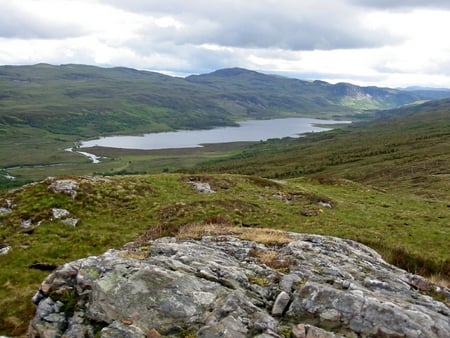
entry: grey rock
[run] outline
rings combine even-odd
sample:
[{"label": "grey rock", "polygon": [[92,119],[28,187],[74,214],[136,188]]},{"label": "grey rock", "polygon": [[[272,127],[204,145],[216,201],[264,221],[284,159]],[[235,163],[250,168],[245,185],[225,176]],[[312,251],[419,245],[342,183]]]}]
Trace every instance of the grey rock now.
[{"label": "grey rock", "polygon": [[126,325],[120,322],[115,321],[108,326],[102,329],[101,332],[101,337],[104,338],[145,338],[145,334],[140,328],[133,325]]},{"label": "grey rock", "polygon": [[66,218],[61,221],[62,223],[73,227],[77,226],[80,220],[77,218]]},{"label": "grey rock", "polygon": [[281,338],[283,337],[279,335],[274,333],[268,334],[270,333],[265,333],[263,334],[258,335],[253,337],[256,338],[271,338],[278,337],[276,338]]},{"label": "grey rock", "polygon": [[197,333],[197,337],[202,337],[206,338],[213,337],[236,338],[244,338],[249,336],[248,330],[241,320],[230,315],[229,315],[217,323],[213,323],[207,326],[201,328]]},{"label": "grey rock", "polygon": [[209,194],[211,193],[215,193],[215,192],[211,187],[209,183],[205,182],[190,181],[192,182],[188,182],[193,185],[196,190],[201,193],[205,193]]},{"label": "grey rock", "polygon": [[64,337],[67,338],[77,338],[94,337],[95,335],[94,328],[90,325],[86,325],[84,318],[84,313],[76,311],[73,315],[68,321],[67,326]]},{"label": "grey rock", "polygon": [[59,180],[53,180],[49,186],[48,185],[48,190],[49,190],[56,193],[63,193],[69,195],[74,199],[77,195],[77,190],[79,187],[78,182],[74,180],[68,179],[63,179]]},{"label": "grey rock", "polygon": [[284,276],[283,276],[280,282],[280,288],[288,293],[291,293],[295,287],[297,283],[301,282],[303,280],[302,279],[299,275],[295,274],[288,274]]},{"label": "grey rock", "polygon": [[7,254],[12,250],[11,246],[4,246],[0,247],[0,257],[1,255],[5,255]]},{"label": "grey rock", "polygon": [[305,325],[306,329],[306,338],[335,338],[340,337],[333,333],[317,327],[309,325]]},{"label": "grey rock", "polygon": [[[47,298],[40,302],[35,317],[32,321],[30,325],[30,330],[29,337],[43,337],[54,338],[61,337],[61,332],[65,331],[67,324],[67,319],[66,314],[60,312],[61,306],[53,301],[51,298]],[[41,318],[41,320],[35,321],[36,318]]]},{"label": "grey rock", "polygon": [[11,212],[12,210],[13,209],[2,207],[0,207],[0,215],[3,215]]},{"label": "grey rock", "polygon": [[284,291],[281,291],[279,295],[277,297],[274,303],[272,310],[272,315],[277,317],[282,315],[284,312],[290,301],[290,297],[288,293]]},{"label": "grey rock", "polygon": [[52,208],[52,215],[53,219],[58,219],[66,217],[71,214],[70,213],[67,209]]},{"label": "grey rock", "polygon": [[[330,237],[289,233],[293,241],[283,246],[269,246],[228,236],[206,237],[200,240],[177,240],[173,238],[162,238],[147,243],[148,254],[138,258],[127,250],[110,250],[99,256],[93,256],[65,264],[54,271],[45,279],[33,300],[37,307],[36,314],[30,324],[30,337],[93,337],[102,326],[101,337],[144,337],[152,332],[167,336],[179,336],[183,333],[194,334],[199,337],[283,337],[287,328],[292,327],[292,337],[425,337],[450,337],[450,310],[446,304],[435,300],[425,293],[438,290],[434,284],[420,276],[412,275],[383,261],[376,252],[356,242]],[[261,254],[269,250],[281,259],[289,256],[290,267],[281,271],[259,262],[257,253]],[[69,305],[56,300],[64,294],[73,296],[72,311],[63,312]],[[441,295],[448,296],[448,290],[440,287]]]},{"label": "grey rock", "polygon": [[27,229],[33,226],[32,220],[31,219],[27,219],[25,220],[21,220],[21,228]]},{"label": "grey rock", "polygon": [[332,204],[330,202],[324,201],[320,201],[317,203],[321,206],[329,208],[333,208]]},{"label": "grey rock", "polygon": [[299,324],[292,327],[291,334],[292,338],[336,338],[340,337],[331,332],[322,329],[311,325]]},{"label": "grey rock", "polygon": [[13,204],[11,200],[7,199],[6,198],[0,206],[0,215],[6,214],[11,212],[13,208]]}]

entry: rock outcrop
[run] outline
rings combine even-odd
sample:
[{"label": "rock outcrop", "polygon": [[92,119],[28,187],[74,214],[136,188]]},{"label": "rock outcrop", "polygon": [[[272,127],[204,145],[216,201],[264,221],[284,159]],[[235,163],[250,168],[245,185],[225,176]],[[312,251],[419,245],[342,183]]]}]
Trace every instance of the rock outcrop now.
[{"label": "rock outcrop", "polygon": [[410,274],[384,262],[376,252],[356,242],[330,237],[289,233],[290,243],[271,246],[227,235],[204,237],[200,240],[163,238],[151,241],[133,250],[110,250],[102,255],[78,260],[61,266],[48,276],[32,300],[37,306],[36,314],[30,325],[30,337],[187,337],[341,337],[450,337],[449,290],[438,287],[420,276]]},{"label": "rock outcrop", "polygon": [[0,198],[0,215],[7,214],[11,212],[13,207],[11,200],[7,199],[1,200]]}]

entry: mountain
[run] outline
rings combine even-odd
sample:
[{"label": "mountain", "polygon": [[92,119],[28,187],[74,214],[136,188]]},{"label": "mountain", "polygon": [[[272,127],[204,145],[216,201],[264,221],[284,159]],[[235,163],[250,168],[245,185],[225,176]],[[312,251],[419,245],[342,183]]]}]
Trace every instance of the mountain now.
[{"label": "mountain", "polygon": [[[223,304],[233,305],[233,295],[242,293],[242,287],[221,273],[233,250],[245,259],[235,261],[260,271],[262,275],[243,275],[239,280],[251,289],[248,309],[255,315],[242,324],[267,329],[272,323],[272,310],[282,285],[292,277],[293,287],[288,304],[320,324],[348,326],[336,303],[322,303],[324,310],[313,311],[312,294],[334,295],[323,299],[359,299],[366,305],[365,312],[396,314],[399,306],[390,289],[407,293],[409,306],[425,306],[448,301],[445,290],[421,278],[405,279],[408,274],[402,272],[392,280],[388,274],[396,269],[380,261],[375,253],[352,274],[328,261],[315,261],[315,249],[337,263],[352,259],[361,242],[377,250],[387,261],[412,273],[424,274],[446,286],[450,275],[449,238],[450,99],[408,105],[392,110],[377,112],[374,120],[296,139],[271,140],[240,149],[223,147],[221,160],[207,148],[202,154],[209,162],[191,169],[200,153],[120,151],[110,150],[101,168],[64,151],[83,135],[94,135],[103,126],[102,132],[145,130],[147,120],[155,130],[184,123],[180,116],[190,117],[196,123],[210,114],[206,110],[190,112],[178,111],[177,105],[200,106],[201,100],[218,108],[211,116],[233,118],[256,112],[263,117],[265,110],[253,110],[262,102],[276,102],[286,91],[297,97],[320,95],[331,100],[388,95],[404,99],[403,92],[389,89],[363,88],[347,84],[332,85],[321,81],[308,82],[239,69],[229,69],[183,79],[122,68],[110,69],[72,65],[60,66],[39,65],[27,67],[2,67],[1,92],[0,163],[13,173],[52,176],[11,190],[0,191],[0,335],[23,335],[36,313],[33,329],[87,328],[89,336],[95,336],[105,326],[105,336],[142,330],[134,318],[104,317],[95,319],[83,317],[90,291],[110,291],[111,281],[146,292],[147,284],[135,276],[133,266],[143,266],[150,251],[155,261],[171,263],[168,274],[181,275],[177,269],[190,258],[201,259],[200,254],[180,255],[182,261],[168,259],[181,244],[192,248],[199,243],[179,238],[200,226],[214,246],[232,245],[213,268],[194,270],[183,264],[191,282],[200,277],[215,287],[217,282],[225,291],[208,313],[223,325],[231,323]],[[137,168],[146,172],[152,166],[165,166],[162,156],[185,166],[183,172],[166,174],[117,175],[121,170]],[[305,234],[299,244],[306,253],[290,251],[289,244],[273,243],[278,237],[274,229]],[[110,259],[116,274],[94,264],[80,270],[72,261],[89,264]],[[310,265],[302,280],[295,283],[298,270],[297,260]],[[40,306],[37,314],[30,300],[44,279],[42,290],[32,300]],[[60,116],[54,112],[71,105],[75,107]],[[238,250],[243,240],[255,251]],[[329,240],[314,235],[338,236],[346,240]],[[161,108],[172,94],[172,108]],[[110,255],[102,253],[111,248],[123,248]],[[276,258],[282,254],[293,259],[279,262]],[[269,228],[269,235],[262,236],[258,228]],[[154,281],[158,268],[144,280]],[[209,295],[208,290],[196,289],[197,295]],[[198,320],[196,329],[211,324]],[[439,306],[439,318],[449,310]],[[388,303],[378,304],[387,299],[394,305],[395,312]],[[112,308],[110,315],[127,307]],[[365,298],[384,293],[384,298]],[[111,110],[88,110],[104,106]],[[149,106],[158,100],[159,108]],[[127,278],[139,281],[134,286]],[[159,283],[170,288],[175,284]],[[393,331],[396,336],[405,331]],[[181,335],[193,334],[182,330]],[[320,277],[324,283],[316,285]]]},{"label": "mountain", "polygon": [[258,103],[262,106],[272,103],[285,109],[291,109],[298,106],[301,112],[306,113],[322,109],[330,110],[334,108],[337,112],[342,111],[342,107],[354,109],[382,109],[395,107],[420,100],[425,100],[432,97],[431,92],[429,97],[426,93],[410,93],[395,89],[374,87],[362,87],[346,83],[330,84],[323,81],[307,81],[274,75],[268,75],[240,68],[221,69],[208,74],[188,76],[186,80],[207,85],[232,94],[232,98],[237,101],[241,96],[253,98],[251,102]]},{"label": "mountain", "polygon": [[429,91],[442,92],[446,92],[450,91],[450,88],[443,88],[431,87],[413,86],[409,86],[407,87],[399,88],[400,90],[411,91]]},{"label": "mountain", "polygon": [[329,84],[321,81],[311,82],[260,73],[240,68],[224,69],[207,74],[178,78],[157,73],[124,68],[103,68],[81,65],[70,65],[52,66],[45,63],[32,66],[0,66],[0,126],[29,126],[54,133],[87,137],[118,133],[134,133],[231,125],[237,120],[252,118],[271,118],[288,114],[298,114],[319,116],[351,114],[352,110],[390,108],[428,98],[425,94],[418,94],[393,89],[370,87],[360,87],[348,84]]},{"label": "mountain", "polygon": [[[423,101],[430,98],[429,92],[420,94],[388,88],[361,87],[346,83],[332,84],[322,81],[307,81],[262,73],[240,68],[221,69],[211,73],[178,78],[157,73],[120,67],[108,68],[72,64],[58,66],[40,64],[31,66],[0,66],[0,186],[17,186],[31,180],[42,179],[48,175],[58,175],[67,173],[118,172],[146,172],[149,167],[156,173],[173,167],[173,163],[183,163],[177,159],[166,165],[167,159],[151,161],[147,155],[139,152],[138,157],[110,150],[102,156],[108,157],[108,162],[93,168],[80,155],[66,151],[82,140],[109,135],[139,134],[184,129],[206,129],[211,127],[236,125],[237,121],[252,119],[287,117],[308,117],[330,119],[362,120],[373,117],[374,109],[390,108]],[[9,180],[11,176],[17,177],[16,181]]]},{"label": "mountain", "polygon": [[[123,68],[113,68],[109,69],[80,65],[70,65],[56,66],[41,64],[33,66],[8,66],[0,67],[0,125],[26,125],[56,133],[89,136],[112,133],[138,133],[144,131],[167,130],[181,128],[198,128],[231,123],[225,111],[211,100],[208,89],[189,84],[185,80],[156,73]],[[191,118],[195,111],[195,118]],[[197,112],[201,106],[201,112]]]},{"label": "mountain", "polygon": [[425,87],[416,86],[412,87],[402,88],[403,91],[407,91],[408,92],[413,93],[416,95],[425,97],[429,99],[430,100],[438,100],[442,99],[447,98],[449,93],[450,93],[450,89],[448,88],[433,88]]}]

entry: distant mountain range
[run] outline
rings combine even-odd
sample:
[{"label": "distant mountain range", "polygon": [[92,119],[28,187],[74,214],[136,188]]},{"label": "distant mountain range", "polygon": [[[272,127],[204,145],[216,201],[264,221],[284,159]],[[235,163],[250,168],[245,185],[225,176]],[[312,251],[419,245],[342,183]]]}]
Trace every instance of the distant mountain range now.
[{"label": "distant mountain range", "polygon": [[208,74],[189,76],[185,78],[172,77],[158,73],[124,68],[104,68],[82,65],[67,65],[55,66],[44,63],[31,66],[0,66],[0,126],[17,125],[27,125],[56,133],[89,136],[104,134],[145,132],[181,129],[204,128],[234,124],[237,120],[253,118],[266,118],[289,116],[337,117],[364,110],[393,108],[419,101],[450,97],[450,91],[401,90],[388,88],[362,87],[346,83],[332,84],[322,81],[306,81],[274,75],[269,75],[241,68],[222,69]]},{"label": "distant mountain range", "polygon": [[411,91],[426,91],[443,92],[449,92],[450,90],[450,88],[440,88],[430,87],[412,86],[408,86],[410,87],[399,88],[400,90]]}]

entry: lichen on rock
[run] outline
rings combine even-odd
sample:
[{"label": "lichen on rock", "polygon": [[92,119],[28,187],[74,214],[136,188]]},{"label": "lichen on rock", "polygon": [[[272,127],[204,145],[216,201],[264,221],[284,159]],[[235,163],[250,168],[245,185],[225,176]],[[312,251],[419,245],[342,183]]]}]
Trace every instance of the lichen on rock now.
[{"label": "lichen on rock", "polygon": [[[199,337],[284,337],[287,331],[293,337],[337,337],[341,336],[388,337],[450,337],[450,310],[447,305],[428,296],[412,285],[411,280],[424,280],[386,263],[376,252],[358,243],[333,237],[288,233],[291,242],[277,245],[267,245],[229,235],[206,236],[199,240],[162,238],[147,243],[147,253],[138,259],[122,250],[110,250],[102,255],[83,259],[63,265],[46,278],[33,300],[37,307],[36,314],[30,324],[30,337],[61,336],[74,337],[95,336],[108,337],[183,336],[187,332]],[[288,257],[289,266],[278,267],[259,259],[264,252],[275,253],[281,259]],[[440,289],[449,300],[449,291]],[[62,297],[69,294],[72,298]]]},{"label": "lichen on rock", "polygon": [[63,193],[69,195],[74,199],[77,195],[77,190],[79,186],[77,181],[72,179],[54,179],[56,180],[52,180],[48,187],[48,191],[49,190],[56,193]]}]

